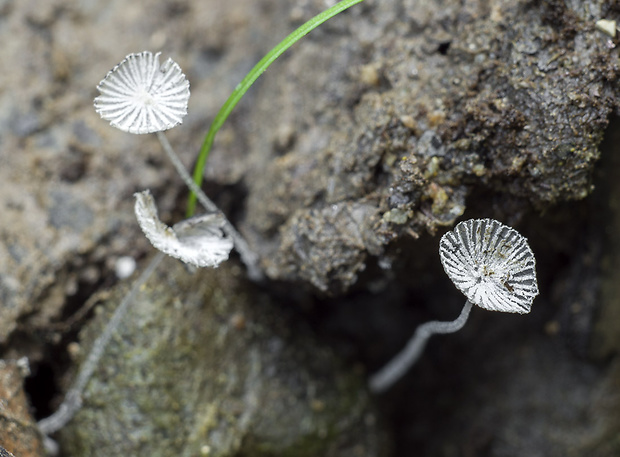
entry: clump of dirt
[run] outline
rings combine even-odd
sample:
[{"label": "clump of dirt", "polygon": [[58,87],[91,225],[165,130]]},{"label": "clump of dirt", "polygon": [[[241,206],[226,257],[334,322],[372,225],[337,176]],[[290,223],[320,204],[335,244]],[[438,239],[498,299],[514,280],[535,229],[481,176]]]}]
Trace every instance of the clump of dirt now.
[{"label": "clump of dirt", "polygon": [[[353,285],[370,256],[381,256],[388,244],[451,224],[465,211],[472,189],[504,194],[507,208],[543,209],[563,201],[585,198],[592,189],[591,176],[609,114],[617,105],[617,55],[607,36],[593,28],[602,7],[593,1],[573,7],[551,2],[438,2],[431,6],[415,1],[394,2],[377,0],[339,19],[300,45],[286,66],[280,67],[266,81],[251,116],[254,123],[269,119],[273,128],[265,128],[249,143],[249,169],[244,180],[249,189],[245,227],[264,258],[271,278],[308,283],[323,291],[338,293]],[[348,33],[334,36],[334,28]]]}]

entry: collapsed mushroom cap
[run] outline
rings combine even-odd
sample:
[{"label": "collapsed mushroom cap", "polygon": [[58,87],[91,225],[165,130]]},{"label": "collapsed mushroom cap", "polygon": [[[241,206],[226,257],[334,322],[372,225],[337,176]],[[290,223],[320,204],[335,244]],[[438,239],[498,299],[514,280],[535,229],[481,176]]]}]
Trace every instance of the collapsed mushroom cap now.
[{"label": "collapsed mushroom cap", "polygon": [[533,300],[538,294],[534,255],[525,238],[512,228],[492,219],[473,219],[458,223],[453,231],[447,232],[440,241],[440,258],[445,271],[455,285],[472,303],[489,310],[524,314],[529,313]]},{"label": "collapsed mushroom cap", "polygon": [[178,64],[168,58],[160,67],[158,55],[145,51],[129,55],[109,72],[97,87],[101,95],[95,98],[94,103],[95,108],[102,118],[109,121],[112,126],[129,133],[142,134],[167,130],[181,123],[186,114],[189,97],[189,83]]},{"label": "collapsed mushroom cap", "polygon": [[225,221],[221,214],[210,214],[196,217],[177,223],[172,228],[160,221],[153,197],[148,190],[133,194],[136,198],[135,211],[140,227],[154,247],[166,254],[198,267],[217,267],[222,262],[228,259],[229,254],[233,247],[233,241],[222,232],[221,228]]}]

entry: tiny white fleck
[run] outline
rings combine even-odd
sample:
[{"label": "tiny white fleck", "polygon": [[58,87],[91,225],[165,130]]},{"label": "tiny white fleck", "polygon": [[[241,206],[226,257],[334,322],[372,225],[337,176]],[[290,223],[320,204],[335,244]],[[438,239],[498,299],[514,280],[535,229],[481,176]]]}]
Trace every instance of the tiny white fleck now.
[{"label": "tiny white fleck", "polygon": [[16,364],[20,372],[20,373],[24,378],[30,376],[31,372],[30,370],[30,366],[28,357],[24,356],[16,360]]},{"label": "tiny white fleck", "polygon": [[617,24],[615,20],[602,19],[597,21],[595,25],[598,30],[604,33],[613,38],[615,38],[617,29]]},{"label": "tiny white fleck", "polygon": [[129,277],[133,274],[136,269],[136,263],[135,259],[129,256],[120,256],[116,261],[114,266],[114,270],[116,275],[118,279],[124,279]]}]

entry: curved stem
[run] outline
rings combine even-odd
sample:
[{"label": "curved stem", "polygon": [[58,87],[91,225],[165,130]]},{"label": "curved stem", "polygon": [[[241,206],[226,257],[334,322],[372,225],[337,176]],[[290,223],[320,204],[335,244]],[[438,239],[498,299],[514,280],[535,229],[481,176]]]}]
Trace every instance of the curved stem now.
[{"label": "curved stem", "polygon": [[174,166],[177,172],[191,191],[197,195],[200,202],[208,211],[222,214],[225,222],[222,229],[232,240],[236,250],[239,254],[242,261],[246,266],[250,279],[257,281],[263,280],[263,274],[259,266],[259,257],[249,246],[245,239],[234,227],[226,217],[219,209],[204,193],[192,179],[174,150],[163,132],[157,132],[157,136],[164,150]]},{"label": "curved stem", "polygon": [[[247,91],[263,72],[282,54],[296,42],[311,31],[329,19],[363,0],[343,0],[309,20],[290,34],[259,61],[237,86],[216,115],[204,139],[193,173],[193,180],[199,188],[202,183],[205,165],[216,134],[236,105]],[[195,213],[196,195],[192,192],[189,197],[187,211],[187,216],[190,217]]]},{"label": "curved stem", "polygon": [[444,334],[456,332],[462,328],[466,322],[470,313],[472,306],[471,302],[467,300],[460,314],[456,320],[447,322],[437,321],[428,322],[419,326],[412,337],[404,348],[398,354],[376,373],[370,377],[369,383],[369,387],[372,392],[379,393],[386,391],[404,375],[418,360],[430,336],[434,334]]},{"label": "curved stem", "polygon": [[163,253],[158,253],[151,261],[147,267],[133,284],[130,291],[125,295],[101,334],[95,341],[73,385],[69,390],[60,406],[55,413],[48,417],[39,421],[37,425],[42,434],[49,435],[59,430],[67,424],[80,409],[82,402],[82,394],[87,384],[98,365],[99,361],[113,334],[126,314],[128,307],[144,283],[148,280],[165,256]]}]

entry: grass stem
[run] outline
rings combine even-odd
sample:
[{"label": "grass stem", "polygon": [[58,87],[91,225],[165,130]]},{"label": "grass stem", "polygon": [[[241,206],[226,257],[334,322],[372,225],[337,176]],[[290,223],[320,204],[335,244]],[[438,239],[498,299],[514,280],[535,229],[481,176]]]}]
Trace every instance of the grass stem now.
[{"label": "grass stem", "polygon": [[[236,87],[230,96],[218,112],[209,128],[202,145],[193,173],[193,180],[199,188],[202,184],[205,166],[216,135],[234,108],[254,82],[259,78],[274,61],[300,39],[329,19],[363,0],[342,0],[326,10],[313,17],[290,34],[263,57],[250,71]],[[197,196],[193,191],[189,196],[186,216],[190,217],[194,214]]]}]

